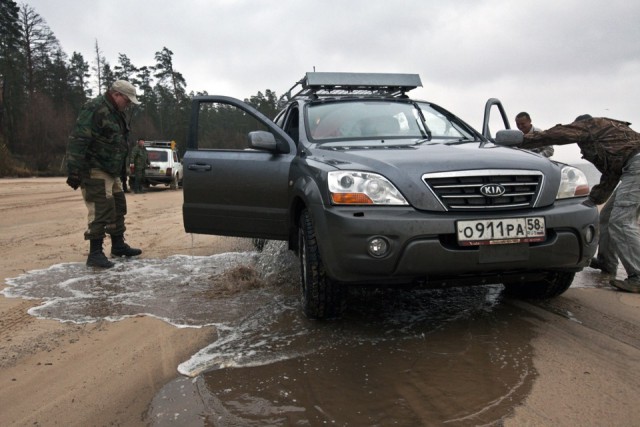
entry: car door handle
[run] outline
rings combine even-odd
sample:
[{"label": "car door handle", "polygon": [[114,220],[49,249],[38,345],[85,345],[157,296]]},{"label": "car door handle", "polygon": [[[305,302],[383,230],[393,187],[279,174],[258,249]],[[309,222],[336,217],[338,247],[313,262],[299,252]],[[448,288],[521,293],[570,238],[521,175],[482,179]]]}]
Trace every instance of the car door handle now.
[{"label": "car door handle", "polygon": [[212,169],[211,165],[207,164],[189,164],[188,167],[189,170],[198,171],[209,171]]}]

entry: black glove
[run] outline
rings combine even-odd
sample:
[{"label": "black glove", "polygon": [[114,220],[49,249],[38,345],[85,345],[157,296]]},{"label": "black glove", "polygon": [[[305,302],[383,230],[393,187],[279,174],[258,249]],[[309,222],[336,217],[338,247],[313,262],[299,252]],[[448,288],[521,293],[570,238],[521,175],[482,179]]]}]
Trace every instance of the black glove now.
[{"label": "black glove", "polygon": [[77,190],[81,183],[81,180],[78,174],[74,173],[70,173],[68,177],[66,182],[73,190]]}]

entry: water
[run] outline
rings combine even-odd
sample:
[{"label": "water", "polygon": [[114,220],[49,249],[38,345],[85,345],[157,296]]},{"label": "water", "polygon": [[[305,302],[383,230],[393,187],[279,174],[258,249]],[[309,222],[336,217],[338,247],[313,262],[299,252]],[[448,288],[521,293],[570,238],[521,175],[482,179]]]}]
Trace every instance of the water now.
[{"label": "water", "polygon": [[247,364],[268,363],[280,342],[292,341],[285,331],[279,331],[268,337],[259,337],[262,326],[276,322],[286,312],[297,312],[297,264],[291,253],[280,243],[271,242],[262,253],[254,252],[227,253],[205,257],[199,256],[176,255],[163,259],[118,259],[115,267],[107,270],[88,268],[84,263],[67,263],[54,265],[46,269],[30,271],[17,277],[6,280],[7,287],[1,291],[6,297],[43,300],[42,304],[30,309],[29,313],[38,318],[77,323],[88,323],[102,320],[117,321],[127,317],[146,315],[161,319],[177,327],[193,327],[216,326],[219,338],[210,348],[204,349],[178,369],[186,375],[194,375],[213,366],[223,367]]},{"label": "water", "polygon": [[529,392],[536,374],[532,361],[531,343],[536,332],[518,309],[501,303],[501,285],[441,290],[380,290],[352,289],[348,296],[349,309],[342,319],[321,322],[306,320],[299,307],[297,260],[281,243],[268,242],[263,252],[231,253],[202,257],[180,255],[162,259],[119,260],[112,270],[94,270],[79,263],[67,263],[29,272],[7,281],[9,286],[2,291],[8,297],[43,299],[44,303],[29,310],[34,317],[80,323],[113,320],[144,314],[159,318],[177,327],[216,326],[217,338],[177,368],[183,375],[165,386],[150,405],[147,422],[153,425],[233,426],[238,425],[417,425],[446,423],[454,426],[500,423]]},{"label": "water", "polygon": [[[223,344],[218,341],[202,351],[200,356],[227,359],[238,349],[239,363],[225,366],[212,365],[193,379],[179,378],[163,387],[151,404],[148,417],[152,425],[241,426],[340,425],[344,426],[431,425],[499,425],[528,394],[537,374],[533,366],[531,341],[536,337],[534,328],[517,308],[500,304],[500,285],[464,289],[356,292],[349,295],[349,310],[344,318],[325,322],[308,321],[296,310],[285,310],[275,317],[258,315],[255,324]],[[252,363],[250,358],[260,359],[259,354],[272,355],[269,363]]]},{"label": "water", "polygon": [[[255,264],[258,255],[254,253],[227,253],[208,257],[177,255],[162,259],[119,260],[115,267],[107,270],[89,268],[83,263],[67,263],[54,265],[46,269],[31,271],[6,281],[9,286],[1,291],[7,297],[44,300],[43,304],[30,309],[29,313],[38,318],[58,320],[63,322],[86,323],[101,320],[117,321],[124,318],[144,314],[159,318],[178,327],[197,327],[222,324],[230,319],[243,315],[243,307],[250,304],[247,298],[260,298],[260,291],[248,280],[237,280],[233,287],[229,287],[225,278],[238,274],[239,267]],[[197,301],[214,301],[217,297],[226,304],[223,311]],[[235,293],[238,298],[231,298]]]}]

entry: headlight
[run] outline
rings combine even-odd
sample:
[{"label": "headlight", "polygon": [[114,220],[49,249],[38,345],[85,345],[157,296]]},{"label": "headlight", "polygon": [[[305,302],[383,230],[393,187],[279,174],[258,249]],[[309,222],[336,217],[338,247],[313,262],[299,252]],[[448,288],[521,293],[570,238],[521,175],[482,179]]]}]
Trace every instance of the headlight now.
[{"label": "headlight", "polygon": [[353,171],[333,171],[328,173],[328,184],[332,202],[339,205],[352,204],[402,205],[407,205],[409,204],[391,182],[379,174]]},{"label": "headlight", "polygon": [[585,174],[581,170],[571,166],[563,166],[561,173],[561,181],[556,198],[558,199],[576,197],[588,195],[590,191],[588,181]]}]

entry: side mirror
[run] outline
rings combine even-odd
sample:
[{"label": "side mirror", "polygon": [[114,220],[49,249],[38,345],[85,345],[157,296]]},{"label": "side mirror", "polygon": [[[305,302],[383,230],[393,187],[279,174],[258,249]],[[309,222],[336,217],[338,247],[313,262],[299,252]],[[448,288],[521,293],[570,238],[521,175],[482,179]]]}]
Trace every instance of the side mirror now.
[{"label": "side mirror", "polygon": [[272,152],[277,152],[278,148],[276,140],[273,134],[269,132],[265,131],[253,131],[248,133],[248,144],[250,148],[261,150],[264,150]]},{"label": "side mirror", "polygon": [[513,129],[509,129],[505,130],[501,130],[496,133],[495,142],[497,145],[510,146],[518,146],[522,144],[524,140],[523,133],[519,130]]}]

